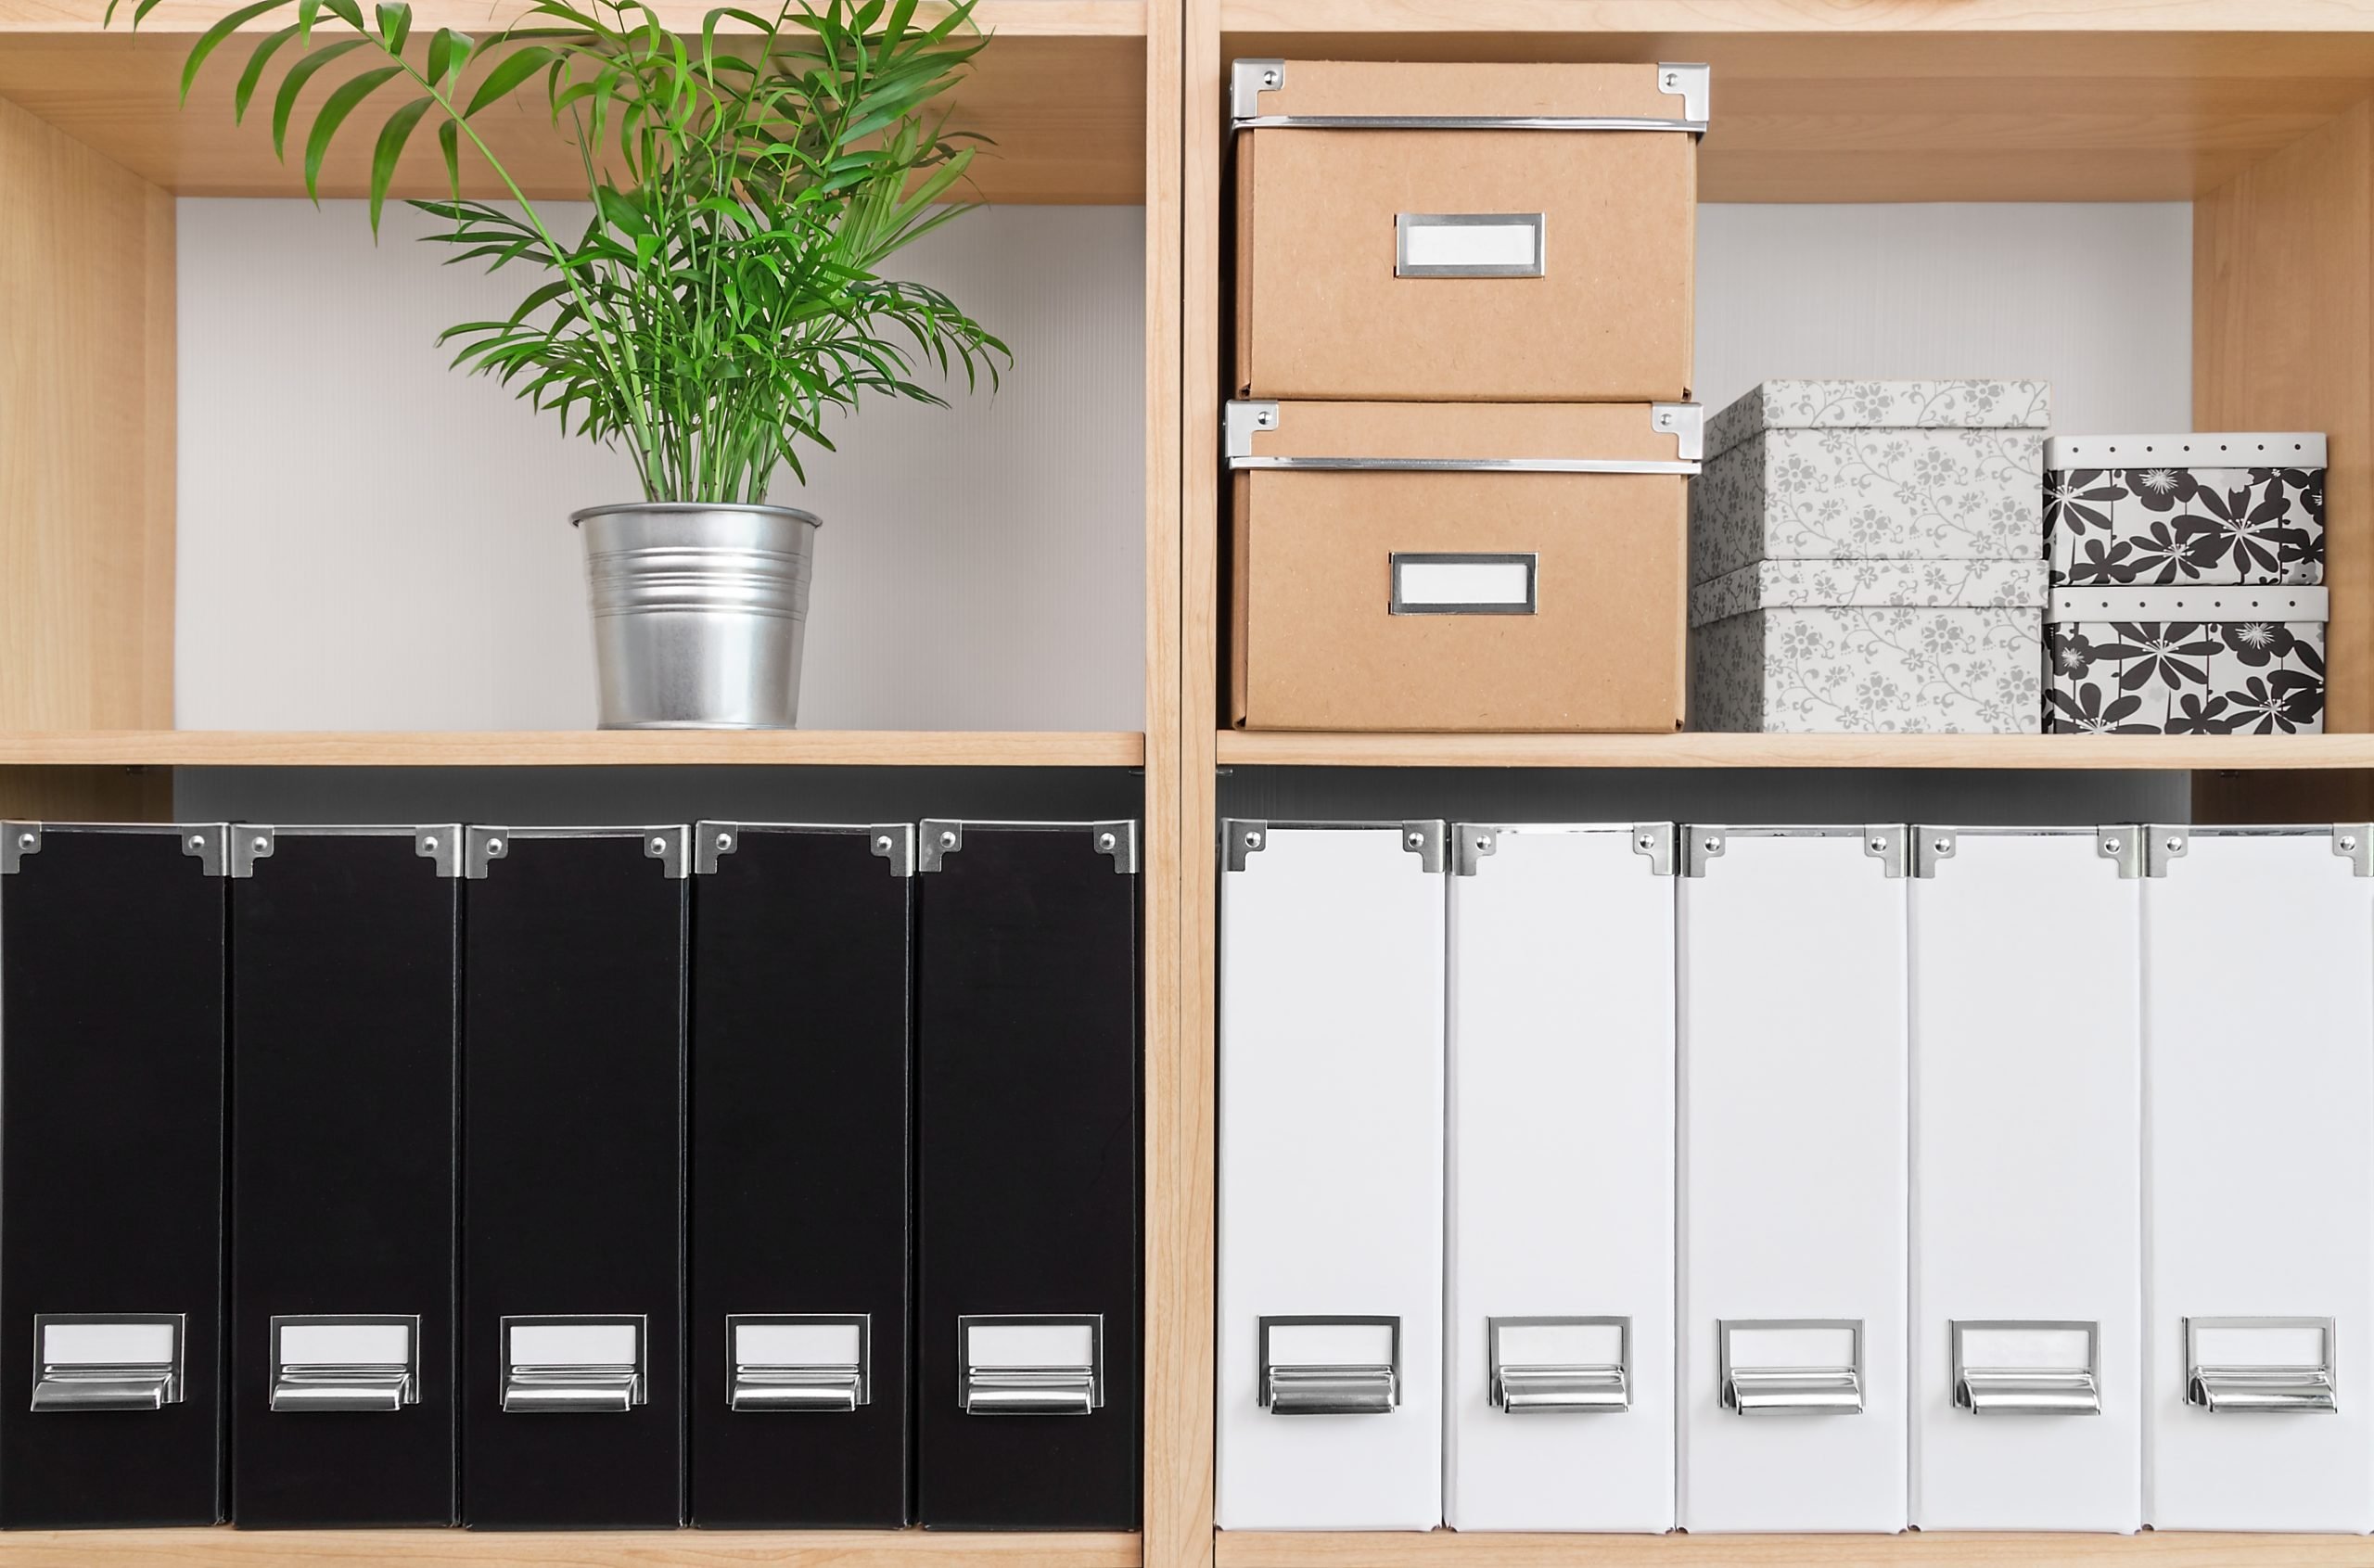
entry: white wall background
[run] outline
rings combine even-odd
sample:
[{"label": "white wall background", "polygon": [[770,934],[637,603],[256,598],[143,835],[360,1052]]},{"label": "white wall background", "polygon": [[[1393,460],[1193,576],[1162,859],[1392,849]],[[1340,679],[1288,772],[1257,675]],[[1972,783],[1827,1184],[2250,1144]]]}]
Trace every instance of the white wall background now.
[{"label": "white wall background", "polygon": [[[572,508],[632,495],[626,460],[570,440],[488,383],[450,375],[432,339],[442,325],[507,308],[519,290],[406,241],[425,221],[400,211],[376,249],[357,204],[183,199],[180,210],[180,568],[176,716],[185,728],[579,728],[593,719],[591,660]],[[1015,343],[1019,362],[1002,392],[938,411],[880,405],[848,427],[840,453],[818,455],[810,489],[778,493],[823,516],[801,719],[810,727],[1137,728],[1142,726],[1142,210],[1017,207],[969,216],[917,248],[912,272],[948,289]],[[1773,376],[2041,376],[2054,384],[2057,427],[2070,432],[2189,428],[2190,210],[2187,205],[1709,206],[1702,210],[1698,299],[1699,397],[1712,409]]]},{"label": "white wall background", "polygon": [[[540,278],[438,264],[440,249],[411,242],[431,221],[394,208],[375,248],[361,203],[182,199],[179,210],[179,510],[176,719],[181,727],[276,729],[586,728],[594,720],[591,644],[573,509],[638,495],[626,457],[571,439],[489,381],[449,373],[436,333],[461,321],[503,315]],[[881,402],[835,433],[838,453],[815,454],[805,491],[782,476],[772,497],[821,515],[800,721],[814,728],[1142,728],[1142,210],[1135,208],[1007,208],[966,216],[900,258],[907,274],[943,287],[1015,348],[1015,364],[994,398],[952,389],[951,411]]]},{"label": "white wall background", "polygon": [[1697,298],[1697,397],[1712,412],[1768,377],[2042,377],[2052,384],[2055,429],[2074,434],[2190,429],[2191,206],[2179,204],[1728,205],[1701,207]]}]

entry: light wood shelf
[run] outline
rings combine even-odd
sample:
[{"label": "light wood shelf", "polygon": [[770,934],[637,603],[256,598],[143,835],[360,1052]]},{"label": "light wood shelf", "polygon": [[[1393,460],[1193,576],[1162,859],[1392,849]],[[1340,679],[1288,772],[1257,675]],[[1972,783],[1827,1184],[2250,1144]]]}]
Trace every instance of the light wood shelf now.
[{"label": "light wood shelf", "polygon": [[2100,1535],[1911,1533],[1895,1536],[1610,1536],[1434,1533],[1219,1533],[1216,1541],[1216,1568],[2098,1568],[2113,1563],[2148,1563],[2156,1568],[2362,1568],[2374,1563],[2374,1541],[2356,1536],[2269,1536],[2146,1532],[2132,1536]]},{"label": "light wood shelf", "polygon": [[2307,771],[2374,769],[2374,734],[2204,736],[1894,734],[1468,734],[1222,731],[1217,740],[1219,765],[1528,768],[1997,769],[2063,770]]},{"label": "light wood shelf", "polygon": [[2291,145],[2374,91],[2374,15],[2353,0],[1218,0],[1222,57],[1707,61],[1714,67],[1714,112],[1700,167],[1702,198],[1714,201],[2183,200],[2217,189],[2261,158]]},{"label": "light wood shelf", "polygon": [[[180,196],[301,196],[300,164],[274,159],[268,130],[269,102],[253,107],[249,124],[234,124],[229,98],[248,50],[235,38],[204,68],[186,109],[179,105],[179,75],[189,46],[210,23],[237,7],[231,0],[167,0],[134,34],[128,27],[129,0],[111,29],[101,27],[108,0],[0,0],[0,98],[7,98],[138,177]],[[988,200],[1018,203],[1137,203],[1145,199],[1145,0],[983,0],[975,16],[993,39],[952,99],[952,126],[987,134],[996,145],[975,161],[974,181]],[[524,99],[490,109],[474,121],[535,198],[582,197],[578,154],[554,134],[542,108]],[[522,10],[521,0],[415,0],[416,39],[448,24],[484,37]],[[324,196],[364,195],[372,136],[350,129],[324,166]],[[394,191],[401,197],[442,196],[447,183],[433,138],[423,131],[400,162]],[[662,17],[687,32],[698,32],[704,0],[657,0]],[[324,70],[300,103],[301,126],[338,76],[361,68],[350,58]],[[465,154],[465,192],[481,197],[504,194],[491,173]],[[257,36],[286,24],[277,13],[255,25]]]},{"label": "light wood shelf", "polygon": [[376,1568],[394,1562],[433,1568],[1138,1568],[1142,1557],[1136,1534],[734,1531],[679,1531],[545,1534],[441,1530],[260,1531],[201,1529],[14,1532],[0,1535],[0,1563],[9,1568]]},{"label": "light wood shelf", "polygon": [[1145,762],[1145,736],[1134,732],[649,731],[543,732],[266,732],[166,731],[0,732],[0,767],[606,767],[610,766],[1140,767]]}]

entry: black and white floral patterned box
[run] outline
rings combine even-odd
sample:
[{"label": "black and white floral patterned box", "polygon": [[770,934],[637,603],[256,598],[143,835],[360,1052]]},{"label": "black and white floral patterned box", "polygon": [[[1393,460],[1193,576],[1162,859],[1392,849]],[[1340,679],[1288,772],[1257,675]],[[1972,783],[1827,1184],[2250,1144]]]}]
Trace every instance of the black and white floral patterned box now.
[{"label": "black and white floral patterned box", "polygon": [[1707,422],[1704,472],[1691,485],[1691,580],[1702,583],[1762,560],[2029,559],[2042,555],[2038,482],[2050,403],[2048,384],[2030,380],[1773,380],[1762,384]]},{"label": "black and white floral patterned box", "polygon": [[2047,442],[2045,514],[2049,558],[2055,584],[2102,586],[2317,584],[2324,580],[2326,438],[2320,433],[2205,433],[2155,436],[2057,436]]},{"label": "black and white floral patterned box", "polygon": [[2329,591],[2318,585],[2195,586],[2066,586],[2051,589],[2047,614],[2048,657],[2047,729],[2054,733],[2321,733],[2326,702],[2325,646]]},{"label": "black and white floral patterned box", "polygon": [[1877,732],[2037,733],[2042,683],[2041,634],[2046,586],[2042,558],[2023,560],[1768,561],[1747,566],[1692,590],[1689,724],[1695,730],[1778,733]]}]

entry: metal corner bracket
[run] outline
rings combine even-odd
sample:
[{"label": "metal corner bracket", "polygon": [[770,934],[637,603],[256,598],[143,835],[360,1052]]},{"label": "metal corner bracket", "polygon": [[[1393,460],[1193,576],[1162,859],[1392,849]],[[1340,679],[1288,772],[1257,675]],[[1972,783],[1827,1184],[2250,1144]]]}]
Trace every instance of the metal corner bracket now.
[{"label": "metal corner bracket", "polygon": [[252,875],[256,862],[273,856],[276,844],[276,833],[273,825],[236,823],[229,826],[226,833],[227,848],[227,875],[233,879],[249,879]]},{"label": "metal corner bracket", "polygon": [[1446,823],[1439,820],[1405,821],[1400,825],[1402,849],[1419,857],[1423,871],[1430,875],[1443,873],[1446,833]]},{"label": "metal corner bracket", "polygon": [[2130,880],[2143,876],[2145,868],[2142,846],[2143,828],[2133,824],[2098,826],[2095,834],[2097,856],[2115,863],[2120,880]]},{"label": "metal corner bracket", "polygon": [[645,857],[661,861],[663,875],[669,880],[684,880],[690,875],[688,825],[679,824],[647,829],[643,835]]},{"label": "metal corner bracket", "polygon": [[1881,860],[1883,877],[1890,879],[1903,878],[1908,873],[1908,836],[1904,824],[1867,824],[1862,836],[1865,855]]},{"label": "metal corner bracket", "polygon": [[1958,835],[1948,829],[1916,825],[1911,828],[1913,876],[1918,879],[1934,879],[1938,862],[1954,858],[1958,849]]},{"label": "metal corner bracket", "polygon": [[1649,860],[1650,874],[1653,877],[1669,877],[1675,875],[1678,827],[1672,823],[1644,823],[1633,825],[1630,837],[1632,851]]},{"label": "metal corner bracket", "polygon": [[697,876],[717,874],[722,856],[735,852],[740,837],[736,828],[727,823],[712,822],[700,822],[693,824],[692,848],[694,874]]},{"label": "metal corner bracket", "polygon": [[1705,876],[1707,862],[1725,854],[1729,836],[1722,829],[1684,824],[1678,827],[1683,848],[1681,875],[1685,878],[1701,878]]},{"label": "metal corner bracket", "polygon": [[1455,875],[1468,877],[1477,874],[1482,859],[1497,853],[1500,829],[1493,826],[1465,823],[1450,825],[1449,832],[1453,844],[1452,867]]},{"label": "metal corner bracket", "polygon": [[1276,401],[1230,401],[1225,407],[1223,427],[1223,456],[1231,460],[1254,456],[1252,442],[1256,432],[1274,431],[1281,427],[1281,407]]},{"label": "metal corner bracket", "polygon": [[1230,819],[1221,823],[1221,844],[1226,870],[1230,872],[1244,872],[1246,868],[1248,856],[1267,847],[1268,826],[1266,821]]},{"label": "metal corner bracket", "polygon": [[223,877],[232,874],[227,849],[229,828],[223,823],[185,824],[177,828],[184,854],[199,860],[202,874],[211,877]]},{"label": "metal corner bracket", "polygon": [[465,829],[464,878],[470,880],[483,880],[488,876],[491,861],[507,857],[509,849],[509,828],[471,824]]},{"label": "metal corner bracket", "polygon": [[0,875],[12,874],[18,872],[25,856],[38,853],[42,843],[42,825],[38,822],[10,822],[0,824]]},{"label": "metal corner bracket", "polygon": [[925,819],[918,826],[919,847],[917,866],[920,873],[928,873],[942,871],[946,856],[961,851],[963,840],[963,824],[959,821]]},{"label": "metal corner bracket", "polygon": [[887,861],[889,874],[896,879],[909,878],[915,874],[917,863],[917,829],[913,822],[874,823],[868,830],[870,853]]},{"label": "metal corner bracket", "polygon": [[1683,120],[1703,127],[1709,121],[1711,102],[1711,67],[1706,63],[1661,63],[1658,67],[1658,88],[1661,93],[1680,96],[1683,101]]},{"label": "metal corner bracket", "polygon": [[1135,874],[1139,870],[1139,824],[1133,820],[1092,822],[1089,826],[1091,841],[1097,852],[1111,859],[1117,874]]},{"label": "metal corner bracket", "polygon": [[2374,823],[2335,823],[2332,829],[2331,848],[2333,855],[2350,860],[2353,875],[2359,877],[2374,876]]},{"label": "metal corner bracket", "polygon": [[1657,432],[1674,435],[1678,440],[1676,457],[1683,462],[1703,463],[1704,456],[1704,409],[1697,403],[1660,403],[1652,404],[1652,427]]},{"label": "metal corner bracket", "polygon": [[2151,823],[2142,825],[2138,830],[2142,839],[2143,874],[2148,878],[2162,878],[2167,876],[2170,863],[2189,851],[2189,830],[2182,824]]},{"label": "metal corner bracket", "polygon": [[436,876],[444,879],[458,879],[462,873],[464,834],[459,823],[441,823],[416,829],[415,835],[415,853],[420,858],[432,860]]},{"label": "metal corner bracket", "polygon": [[1255,118],[1259,114],[1258,94],[1277,90],[1283,86],[1285,61],[1278,58],[1240,58],[1232,62],[1230,75],[1230,115],[1232,123]]}]

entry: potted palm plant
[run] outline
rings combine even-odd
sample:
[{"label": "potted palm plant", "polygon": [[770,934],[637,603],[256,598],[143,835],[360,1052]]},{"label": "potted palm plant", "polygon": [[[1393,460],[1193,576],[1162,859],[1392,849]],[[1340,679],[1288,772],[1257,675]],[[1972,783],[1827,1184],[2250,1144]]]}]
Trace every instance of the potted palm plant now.
[{"label": "potted palm plant", "polygon": [[[871,394],[943,402],[919,377],[925,367],[994,384],[1007,347],[938,290],[881,275],[887,257],[977,204],[955,198],[975,151],[936,108],[986,41],[970,25],[975,0],[953,0],[919,19],[917,0],[777,0],[772,11],[727,6],[707,12],[697,36],[677,36],[645,0],[534,0],[513,24],[481,40],[447,27],[416,40],[409,4],[379,3],[367,19],[358,0],[258,0],[223,16],[192,45],[182,73],[184,100],[206,61],[236,34],[249,51],[232,96],[241,121],[278,69],[268,102],[275,153],[300,147],[306,191],[317,200],[324,157],[370,105],[369,217],[376,234],[402,153],[424,122],[434,126],[449,194],[411,203],[440,221],[426,238],[452,249],[449,261],[528,271],[535,283],[508,317],[450,327],[455,366],[493,376],[582,437],[623,447],[634,460],[643,497],[573,514],[585,545],[604,727],[778,727],[794,723],[817,517],[768,501],[779,469],[802,479],[802,447],[831,448],[824,421]],[[553,133],[576,151],[590,216],[542,209],[483,136],[489,108],[523,96],[540,101]],[[463,198],[464,158],[484,162],[507,203]],[[300,97],[326,70],[301,139],[293,138]],[[137,0],[134,28],[161,0]]]}]

